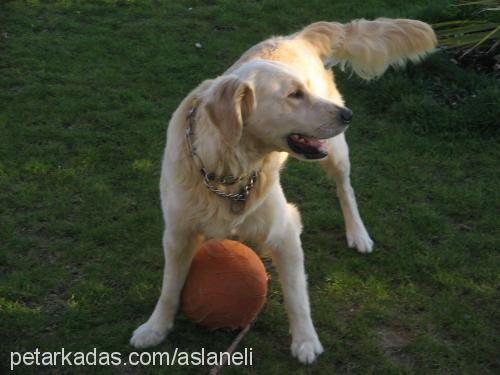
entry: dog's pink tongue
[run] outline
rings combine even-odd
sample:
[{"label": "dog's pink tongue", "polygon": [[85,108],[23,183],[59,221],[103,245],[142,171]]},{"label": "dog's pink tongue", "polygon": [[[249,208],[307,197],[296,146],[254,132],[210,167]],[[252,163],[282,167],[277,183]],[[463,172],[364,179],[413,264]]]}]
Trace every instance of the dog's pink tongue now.
[{"label": "dog's pink tongue", "polygon": [[306,144],[319,149],[323,146],[324,142],[323,140],[315,139],[306,139]]},{"label": "dog's pink tongue", "polygon": [[291,136],[294,141],[300,143],[307,145],[316,146],[320,140],[309,138],[299,135],[293,135]]},{"label": "dog's pink tongue", "polygon": [[295,142],[319,149],[323,148],[325,141],[323,140],[311,138],[307,138],[300,135],[292,135],[292,138]]}]

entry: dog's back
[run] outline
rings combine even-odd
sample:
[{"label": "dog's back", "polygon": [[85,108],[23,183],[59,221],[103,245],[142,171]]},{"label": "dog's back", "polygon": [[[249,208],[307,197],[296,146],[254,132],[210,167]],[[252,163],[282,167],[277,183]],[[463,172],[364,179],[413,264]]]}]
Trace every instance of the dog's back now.
[{"label": "dog's back", "polygon": [[360,76],[365,79],[371,79],[382,75],[389,66],[403,66],[407,60],[417,62],[427,54],[433,51],[437,42],[435,34],[429,25],[421,21],[405,19],[392,19],[380,18],[373,21],[361,19],[345,24],[334,22],[317,22],[309,25],[302,30],[287,37],[275,37],[258,44],[247,51],[227,72],[230,72],[243,63],[255,59],[264,59],[284,62],[299,65],[303,59],[300,55],[307,54],[313,55],[318,58],[325,64],[340,64],[342,68],[348,65]]}]

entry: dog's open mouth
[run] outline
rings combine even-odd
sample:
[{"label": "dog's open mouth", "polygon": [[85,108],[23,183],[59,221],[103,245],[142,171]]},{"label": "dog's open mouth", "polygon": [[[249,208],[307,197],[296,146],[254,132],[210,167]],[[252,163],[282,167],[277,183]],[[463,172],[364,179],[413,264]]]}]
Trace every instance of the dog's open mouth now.
[{"label": "dog's open mouth", "polygon": [[328,155],[327,149],[327,140],[323,140],[298,134],[293,134],[287,137],[287,142],[290,149],[295,153],[303,156],[308,159],[322,159]]}]

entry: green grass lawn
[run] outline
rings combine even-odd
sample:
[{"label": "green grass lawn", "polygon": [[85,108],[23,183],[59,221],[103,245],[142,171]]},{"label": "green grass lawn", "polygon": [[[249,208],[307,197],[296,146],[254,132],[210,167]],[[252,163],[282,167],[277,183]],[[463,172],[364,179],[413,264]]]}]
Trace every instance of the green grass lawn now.
[{"label": "green grass lawn", "polygon": [[[163,261],[161,246],[162,223],[158,192],[159,170],[168,118],[184,96],[202,80],[220,74],[247,48],[271,35],[290,33],[313,21],[378,17],[409,17],[434,22],[451,19],[457,11],[442,0],[261,1],[3,1],[0,7],[0,372],[10,364],[9,352],[34,350],[103,351],[131,352],[128,342],[132,331],[149,316],[159,294]],[[451,64],[449,56],[439,52],[420,65],[389,73],[370,84],[337,71],[337,82],[356,118],[346,134],[351,148],[352,177],[362,215],[375,244],[375,253],[365,257],[346,247],[342,215],[335,197],[335,188],[316,165],[290,160],[282,180],[288,199],[300,207],[304,223],[303,238],[314,322],[326,352],[311,366],[300,365],[289,353],[290,338],[279,284],[273,275],[266,306],[240,347],[253,348],[254,366],[224,368],[223,374],[352,373],[452,373],[483,374],[500,372],[499,313],[499,153],[500,78]],[[168,341],[153,350],[225,350],[235,333],[207,332],[180,315]],[[149,367],[90,367],[38,368],[19,367],[16,373],[207,373],[208,367],[173,368]]]}]

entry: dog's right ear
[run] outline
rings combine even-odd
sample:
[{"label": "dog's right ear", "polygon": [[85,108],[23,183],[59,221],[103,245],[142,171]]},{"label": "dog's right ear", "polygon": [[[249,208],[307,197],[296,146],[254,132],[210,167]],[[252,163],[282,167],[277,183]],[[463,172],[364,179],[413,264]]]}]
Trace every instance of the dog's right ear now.
[{"label": "dog's right ear", "polygon": [[224,76],[214,82],[214,87],[208,91],[209,97],[205,108],[212,123],[220,130],[223,141],[228,145],[234,147],[239,141],[241,137],[245,121],[249,116],[255,107],[254,92],[250,84],[241,80],[235,76]]}]

